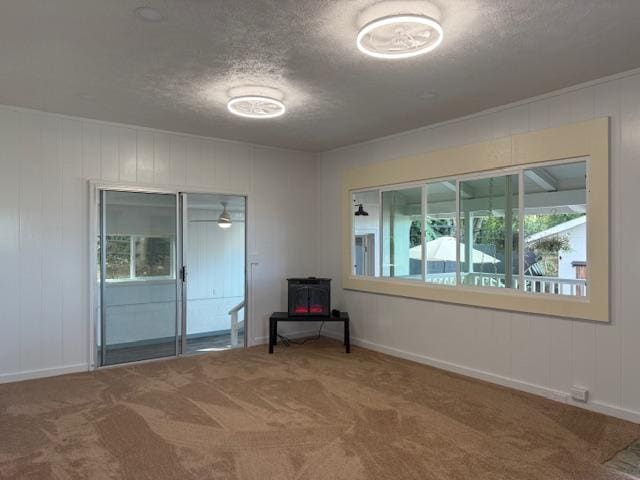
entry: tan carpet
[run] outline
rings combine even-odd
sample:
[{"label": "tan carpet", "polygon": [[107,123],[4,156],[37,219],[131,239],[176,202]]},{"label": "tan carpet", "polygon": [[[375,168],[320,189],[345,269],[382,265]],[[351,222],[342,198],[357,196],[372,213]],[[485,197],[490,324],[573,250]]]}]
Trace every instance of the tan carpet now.
[{"label": "tan carpet", "polygon": [[510,479],[619,479],[628,478],[600,465],[640,436],[639,426],[358,348],[346,356],[337,342],[326,340],[301,346],[279,347],[273,356],[263,347],[32,381],[0,385],[0,479],[172,479],[376,479],[460,479],[489,480]]}]

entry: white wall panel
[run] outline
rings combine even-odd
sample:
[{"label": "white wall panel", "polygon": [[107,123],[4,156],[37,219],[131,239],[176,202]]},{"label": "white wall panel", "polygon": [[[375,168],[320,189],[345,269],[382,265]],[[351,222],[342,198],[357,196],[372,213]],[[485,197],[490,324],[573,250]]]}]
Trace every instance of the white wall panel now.
[{"label": "white wall panel", "polygon": [[92,123],[84,122],[82,125],[82,173],[84,178],[100,178],[101,174],[101,130],[100,125]]},{"label": "white wall panel", "polygon": [[216,185],[225,186],[223,187],[229,188],[230,184],[229,169],[229,143],[220,141],[215,143],[213,159],[214,157],[213,168],[214,166],[213,176]]},{"label": "white wall panel", "polygon": [[12,112],[0,109],[0,188],[0,262],[6,274],[0,275],[0,322],[3,327],[3,333],[0,337],[0,364],[5,371],[14,372],[20,371],[20,309],[19,294],[20,290],[19,273],[21,266],[19,257],[20,247],[20,174],[19,149],[18,135],[20,131],[19,117]]},{"label": "white wall panel", "polygon": [[[594,399],[608,404],[621,405],[621,343],[620,328],[596,328],[595,364],[595,386],[593,394]],[[594,97],[594,116],[609,116],[611,120],[610,148],[612,161],[610,169],[610,176],[612,185],[621,186],[622,174],[622,163],[620,159],[621,134],[620,123],[620,93],[619,82],[607,82],[593,87]],[[613,256],[610,266],[610,282],[611,314],[614,324],[618,324],[623,313],[622,305],[621,286],[622,279],[620,254],[622,250],[621,240],[625,229],[625,223],[620,214],[621,207],[623,203],[621,187],[610,191],[610,226],[611,230],[610,241]]]},{"label": "white wall panel", "polygon": [[151,131],[137,131],[137,175],[136,179],[138,183],[143,183],[150,184],[154,182],[154,135]]},{"label": "white wall panel", "polygon": [[549,373],[549,387],[556,390],[566,391],[571,381],[571,350],[572,346],[571,341],[571,322],[564,320],[553,320],[549,326],[549,344],[548,348],[549,354],[549,363],[551,366]]},{"label": "white wall panel", "polygon": [[119,176],[119,180],[125,182],[136,182],[137,178],[137,145],[136,130],[129,128],[118,127],[118,154]]},{"label": "white wall panel", "polygon": [[62,297],[62,285],[60,281],[60,273],[64,267],[63,250],[62,204],[63,178],[62,135],[62,120],[54,117],[43,118],[42,144],[43,166],[42,176],[45,180],[42,185],[42,225],[43,229],[42,260],[42,300],[41,304],[42,362],[46,364],[55,364],[62,355],[62,324],[63,318]]},{"label": "white wall panel", "polygon": [[201,165],[200,169],[204,184],[208,187],[213,187],[217,185],[223,186],[218,181],[216,177],[217,163],[220,156],[221,147],[219,145],[221,142],[206,140],[202,142],[201,149]]},{"label": "white wall panel", "polygon": [[30,112],[23,112],[20,116],[21,127],[19,136],[20,146],[18,153],[20,160],[20,175],[19,179],[21,186],[19,198],[20,210],[19,238],[20,244],[19,254],[20,268],[16,273],[19,280],[19,291],[20,313],[19,317],[20,333],[19,339],[20,351],[20,366],[28,371],[36,369],[42,362],[42,337],[41,326],[43,281],[42,276],[42,264],[44,252],[44,239],[42,209],[42,190],[44,179],[42,172],[44,161],[42,147],[42,117]]},{"label": "white wall panel", "polygon": [[171,135],[170,142],[170,184],[182,186],[186,184],[187,158],[187,138],[176,135]]},{"label": "white wall panel", "polygon": [[203,140],[199,138],[186,138],[186,182],[188,185],[203,186],[204,182],[202,167],[203,167]]},{"label": "white wall panel", "polygon": [[227,170],[229,190],[232,193],[239,193],[248,192],[251,188],[251,178],[252,150],[249,145],[236,143],[228,143],[226,147],[227,149]]},{"label": "white wall panel", "polygon": [[640,410],[640,328],[640,297],[637,286],[640,281],[640,256],[637,252],[637,245],[640,234],[640,225],[636,197],[640,183],[640,75],[626,78],[620,81],[621,108],[619,126],[621,130],[620,137],[621,143],[618,161],[621,172],[619,183],[612,188],[613,193],[620,188],[619,216],[618,220],[621,224],[620,248],[615,257],[619,264],[620,314],[615,320],[619,325],[622,337],[621,346],[621,403],[634,405]]},{"label": "white wall panel", "polygon": [[100,178],[107,180],[119,181],[118,150],[118,128],[110,125],[100,125],[101,135],[101,156],[100,160],[101,164],[101,173]]},{"label": "white wall panel", "polygon": [[61,274],[61,280],[63,287],[63,352],[62,365],[82,365],[87,361],[88,353],[88,268],[88,217],[86,208],[88,187],[82,172],[82,122],[76,120],[64,119],[62,138],[63,176],[62,220],[63,230],[63,249],[64,267]]},{"label": "white wall panel", "polygon": [[153,183],[161,185],[167,185],[171,184],[171,139],[169,135],[164,133],[154,133],[153,136],[154,147],[153,162]]},{"label": "white wall panel", "polygon": [[493,317],[492,328],[492,334],[494,342],[492,350],[490,354],[491,360],[491,366],[485,371],[494,372],[498,375],[506,377],[510,376],[510,368],[513,348],[511,340],[510,317],[503,315],[496,311],[491,311]]},{"label": "white wall panel", "polygon": [[[302,245],[313,245],[317,221],[316,158],[311,154],[71,118],[0,105],[0,262],[5,273],[0,278],[0,382],[84,369],[89,366],[89,261],[89,179],[177,186],[185,190],[203,188],[225,192],[247,193],[249,197],[249,250],[256,254],[251,291],[256,325],[252,325],[250,343],[263,342],[269,313],[285,307],[284,277],[295,275],[315,275],[316,253]],[[299,185],[304,178],[314,184],[297,187],[294,200],[287,193],[290,185]],[[296,228],[284,228],[290,218],[296,218]]]},{"label": "white wall panel", "polygon": [[[612,321],[610,325],[464,307],[334,289],[333,295],[339,307],[352,313],[355,337],[365,344],[379,349],[543,394],[554,395],[556,391],[567,392],[575,384],[589,388],[591,396],[590,408],[640,420],[640,319],[640,296],[636,293],[640,280],[640,257],[635,246],[640,232],[635,198],[640,182],[640,73],[629,73],[462,119],[324,153],[319,166],[320,182],[320,265],[323,275],[334,277],[334,286],[339,287],[341,250],[341,226],[340,185],[342,172],[349,167],[495,138],[506,134],[527,132],[602,116],[611,116],[611,255]],[[389,334],[389,323],[393,324],[395,331]]]}]

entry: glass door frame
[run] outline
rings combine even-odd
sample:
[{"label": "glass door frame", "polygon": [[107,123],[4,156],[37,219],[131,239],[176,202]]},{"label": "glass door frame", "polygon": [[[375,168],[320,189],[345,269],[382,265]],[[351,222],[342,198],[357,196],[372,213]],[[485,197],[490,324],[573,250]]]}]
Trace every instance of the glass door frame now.
[{"label": "glass door frame", "polygon": [[[237,196],[245,199],[244,269],[245,322],[243,348],[247,348],[249,335],[252,328],[250,320],[252,312],[249,291],[249,258],[247,253],[249,224],[249,195],[245,192],[238,193],[220,190],[174,187],[152,187],[134,184],[89,180],[89,244],[88,249],[89,291],[89,327],[88,331],[89,351],[89,370],[95,370],[151,362],[186,356],[204,355],[211,352],[198,352],[186,353],[186,278],[184,278],[184,238],[187,201],[182,202],[183,196],[187,199],[189,194],[203,194]],[[104,351],[104,308],[102,301],[104,290],[104,269],[105,255],[100,255],[101,269],[97,267],[98,243],[95,238],[100,238],[100,244],[104,245],[105,229],[102,202],[105,191],[174,195],[176,200],[176,251],[174,268],[176,273],[176,307],[175,340],[176,344],[175,355],[111,365],[99,365],[98,358],[100,352],[98,348],[97,340],[100,335],[101,347]]]},{"label": "glass door frame", "polygon": [[188,258],[185,254],[188,235],[186,226],[188,222],[188,202],[189,195],[203,194],[208,195],[219,195],[240,197],[244,198],[245,227],[244,232],[244,297],[245,325],[243,337],[242,348],[247,348],[248,344],[249,320],[248,262],[247,248],[248,244],[248,195],[205,191],[195,191],[191,189],[187,191],[180,190],[177,194],[179,215],[177,224],[179,232],[180,243],[176,257],[179,263],[178,278],[180,286],[180,334],[176,338],[179,343],[179,356],[192,356],[205,354],[209,352],[188,352],[188,339],[186,334],[188,318],[187,311],[187,301],[189,269]]}]

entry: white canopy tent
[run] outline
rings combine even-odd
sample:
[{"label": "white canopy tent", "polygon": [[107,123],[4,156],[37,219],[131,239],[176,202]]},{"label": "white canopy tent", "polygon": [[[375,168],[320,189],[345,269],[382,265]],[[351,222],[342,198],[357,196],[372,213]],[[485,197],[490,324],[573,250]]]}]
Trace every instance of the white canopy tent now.
[{"label": "white canopy tent", "polygon": [[[443,236],[426,243],[426,261],[456,261],[456,238],[452,236]],[[497,264],[501,261],[486,253],[476,249],[472,249],[472,255],[473,263]],[[410,259],[422,260],[422,250],[421,245],[410,248]],[[461,243],[460,259],[461,263],[465,261],[465,252],[464,243]]]}]

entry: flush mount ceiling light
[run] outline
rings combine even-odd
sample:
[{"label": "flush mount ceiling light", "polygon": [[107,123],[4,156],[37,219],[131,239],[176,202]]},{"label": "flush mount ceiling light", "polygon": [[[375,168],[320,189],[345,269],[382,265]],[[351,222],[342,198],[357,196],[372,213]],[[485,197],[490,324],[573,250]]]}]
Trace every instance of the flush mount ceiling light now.
[{"label": "flush mount ceiling light", "polygon": [[223,229],[227,229],[231,227],[232,223],[231,216],[227,210],[227,202],[221,202],[222,206],[223,206],[223,210],[219,217],[217,221],[219,227]]},{"label": "flush mount ceiling light", "polygon": [[133,13],[143,20],[156,23],[164,20],[164,16],[157,10],[151,7],[143,6],[135,9]]},{"label": "flush mount ceiling light", "polygon": [[258,118],[262,119],[279,117],[284,114],[286,110],[285,106],[281,101],[271,97],[256,95],[245,95],[231,98],[227,104],[227,108],[233,114],[248,118]]},{"label": "flush mount ceiling light", "polygon": [[366,24],[359,32],[357,36],[357,46],[360,51],[372,57],[387,59],[400,59],[412,57],[430,52],[439,46],[443,39],[443,30],[441,25],[433,18],[423,15],[404,14],[402,15],[394,15],[378,18]]}]

